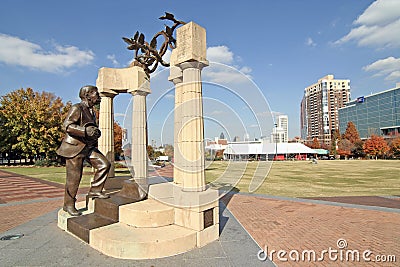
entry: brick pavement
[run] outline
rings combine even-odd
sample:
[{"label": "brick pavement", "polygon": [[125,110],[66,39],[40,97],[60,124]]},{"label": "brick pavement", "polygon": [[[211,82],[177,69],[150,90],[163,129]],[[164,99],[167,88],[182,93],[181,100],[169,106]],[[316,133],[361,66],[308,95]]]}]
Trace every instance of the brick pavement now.
[{"label": "brick pavement", "polygon": [[[6,231],[47,213],[57,208],[61,208],[63,204],[64,185],[38,179],[1,170],[0,171],[0,233]],[[88,188],[80,188],[78,194],[84,192]],[[82,201],[84,197],[80,196],[77,200]]]},{"label": "brick pavement", "polygon": [[331,261],[326,254],[324,262],[297,262],[291,261],[285,262],[279,261],[275,255],[274,262],[279,266],[397,266],[400,261],[400,213],[383,211],[371,210],[285,200],[236,194],[225,198],[228,208],[236,218],[262,248],[268,247],[269,252],[283,250],[287,251],[296,250],[301,252],[306,249],[316,251],[317,255],[322,251],[330,248],[339,250],[336,242],[340,239],[346,240],[348,247],[342,250],[344,254],[348,250],[358,250],[362,252],[368,249],[373,252],[371,258],[377,254],[386,255],[397,255],[397,264],[388,264],[359,262]]},{"label": "brick pavement", "polygon": [[62,197],[64,193],[64,189],[62,185],[41,180],[0,170],[0,203],[5,203],[17,201],[22,201],[30,199],[52,198],[57,197]]},{"label": "brick pavement", "polygon": [[341,197],[325,197],[307,198],[310,199],[328,201],[333,202],[344,203],[362,205],[371,206],[375,206],[391,208],[400,209],[400,199],[399,197],[395,198],[381,197],[377,196],[343,196]]},{"label": "brick pavement", "polygon": [[[292,201],[273,198],[239,194],[225,196],[224,200],[228,208],[236,218],[262,248],[268,247],[269,252],[273,250],[296,250],[301,252],[306,249],[314,250],[318,253],[329,248],[337,249],[337,239],[345,239],[348,245],[347,249],[363,251],[367,249],[373,251],[372,258],[377,254],[397,255],[397,264],[360,263],[350,262],[330,261],[327,254],[324,261],[315,263],[309,262],[284,262],[277,260],[276,253],[274,260],[278,266],[396,266],[400,261],[400,212],[372,210],[303,202],[299,200]],[[0,199],[7,204],[0,204],[0,233],[26,222],[62,206],[62,197],[54,197],[63,192],[62,185],[55,185],[41,180],[0,171]],[[339,202],[374,205],[379,200],[382,206],[392,206],[398,203],[399,199],[384,200],[371,197],[367,198],[339,198],[330,200]],[[171,178],[173,171],[172,166],[167,166],[158,170],[152,174]],[[20,195],[15,193],[22,190],[26,195]],[[54,192],[53,198],[48,196]]]},{"label": "brick pavement", "polygon": [[45,214],[57,208],[61,208],[63,204],[63,199],[57,199],[55,200],[49,200],[42,202],[37,202],[33,203],[16,205],[6,206],[0,206],[0,233],[4,232],[17,226],[25,223],[35,218]]}]

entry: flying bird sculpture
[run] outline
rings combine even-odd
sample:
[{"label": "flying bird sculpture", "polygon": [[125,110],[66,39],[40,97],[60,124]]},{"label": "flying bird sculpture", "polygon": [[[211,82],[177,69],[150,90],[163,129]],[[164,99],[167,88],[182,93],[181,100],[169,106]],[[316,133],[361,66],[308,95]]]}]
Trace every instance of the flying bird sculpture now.
[{"label": "flying bird sculpture", "polygon": [[[165,15],[159,18],[161,20],[167,20],[173,22],[172,28],[165,24],[165,29],[155,34],[149,43],[145,41],[145,37],[143,33],[136,32],[132,38],[128,38],[124,37],[122,39],[128,44],[127,49],[135,51],[133,65],[142,67],[148,75],[156,70],[159,64],[166,67],[169,67],[169,63],[164,61],[162,58],[166,52],[168,48],[173,49],[176,47],[176,40],[173,36],[175,29],[180,25],[186,24],[185,22],[175,19],[174,15],[165,11]],[[157,38],[161,36],[165,38],[159,49],[157,47]]]}]

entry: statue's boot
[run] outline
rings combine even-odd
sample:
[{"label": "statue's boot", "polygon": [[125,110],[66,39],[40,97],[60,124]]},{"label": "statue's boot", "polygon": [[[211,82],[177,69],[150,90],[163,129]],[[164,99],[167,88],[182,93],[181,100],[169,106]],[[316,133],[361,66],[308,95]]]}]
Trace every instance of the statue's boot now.
[{"label": "statue's boot", "polygon": [[93,185],[90,189],[87,195],[86,196],[86,210],[88,207],[89,200],[90,198],[93,199],[97,198],[102,199],[106,199],[111,197],[103,192],[102,193],[103,185],[101,185],[99,186],[93,187]]},{"label": "statue's boot", "polygon": [[63,209],[65,211],[69,213],[67,214],[70,214],[72,216],[79,216],[83,214],[78,210],[76,209],[74,205],[72,207],[71,205],[65,206],[64,204]]}]

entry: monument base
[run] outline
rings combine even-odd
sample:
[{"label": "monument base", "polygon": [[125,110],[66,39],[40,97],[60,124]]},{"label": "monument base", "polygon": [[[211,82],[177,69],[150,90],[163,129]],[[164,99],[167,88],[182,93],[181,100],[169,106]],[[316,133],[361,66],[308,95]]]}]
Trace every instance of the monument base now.
[{"label": "monument base", "polygon": [[[167,182],[156,184],[150,184],[149,189],[148,199],[141,201],[119,206],[119,217],[117,222],[101,227],[89,230],[87,240],[90,246],[109,256],[126,259],[151,259],[171,256],[189,251],[196,247],[201,247],[219,238],[219,220],[218,191],[210,189],[200,192],[185,192],[173,182]],[[59,228],[69,232],[69,227],[63,222],[67,221],[65,212],[59,211]]]}]

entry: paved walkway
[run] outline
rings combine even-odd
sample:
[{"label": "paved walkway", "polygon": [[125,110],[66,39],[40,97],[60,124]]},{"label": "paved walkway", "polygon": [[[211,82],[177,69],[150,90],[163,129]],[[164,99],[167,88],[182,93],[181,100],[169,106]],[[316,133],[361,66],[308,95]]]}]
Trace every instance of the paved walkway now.
[{"label": "paved walkway", "polygon": [[[271,257],[277,266],[400,266],[400,200],[397,196],[392,198],[374,197],[359,197],[300,199],[249,194],[228,194],[222,200],[228,209],[221,209],[221,237],[219,242],[191,252],[165,259],[150,261],[126,261],[113,259],[100,254],[87,245],[59,230],[56,225],[56,212],[62,205],[62,186],[27,177],[0,171],[0,235],[22,232],[34,239],[39,239],[40,246],[32,240],[24,237],[18,241],[0,241],[0,266],[18,266],[36,265],[43,266],[78,265],[151,266],[184,266],[188,265],[199,266],[257,266],[272,266],[271,262],[258,260],[257,253],[262,258],[261,247]],[[377,256],[396,257],[396,263],[365,262],[363,258],[364,250],[368,259],[376,260]],[[53,262],[47,259],[61,253],[61,258]],[[357,256],[357,251],[360,258],[359,263],[351,259]],[[159,171],[166,174],[171,171],[167,168]],[[68,243],[67,248],[61,248],[64,240]],[[74,259],[75,254],[79,254],[79,263]],[[277,253],[280,249],[282,251],[279,259]],[[311,252],[315,252],[315,261]],[[346,261],[346,255],[352,261]],[[299,261],[294,261],[298,254]],[[68,257],[73,259],[69,264]],[[311,262],[306,258],[311,256]],[[26,194],[19,194],[21,190]],[[303,253],[305,260],[301,259]]]}]

